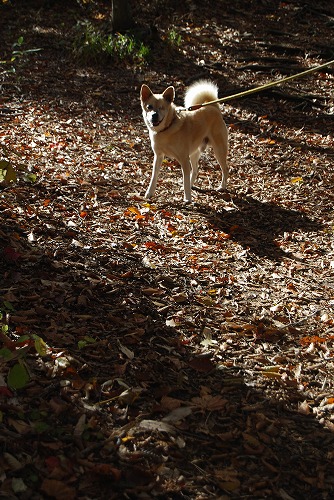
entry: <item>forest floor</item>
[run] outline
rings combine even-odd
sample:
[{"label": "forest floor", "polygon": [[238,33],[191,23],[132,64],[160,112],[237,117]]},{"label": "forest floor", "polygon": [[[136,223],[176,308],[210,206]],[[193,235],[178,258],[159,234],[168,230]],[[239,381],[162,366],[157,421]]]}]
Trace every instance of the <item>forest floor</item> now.
[{"label": "forest floor", "polygon": [[[0,497],[8,499],[235,499],[329,499],[334,497],[334,231],[333,67],[246,98],[221,106],[229,131],[229,177],[227,193],[218,193],[219,169],[210,151],[204,154],[192,205],[183,204],[180,168],[175,161],[166,158],[154,200],[144,200],[153,156],[141,113],[138,93],[143,82],[157,92],[172,84],[176,89],[176,102],[181,105],[185,87],[198,78],[209,78],[218,83],[221,97],[311,68],[333,58],[334,9],[328,2],[311,0],[279,2],[243,0],[213,2],[136,2],[134,16],[152,53],[149,64],[109,60],[85,62],[74,57],[73,46],[78,20],[105,24],[108,2],[0,2],[1,57],[0,76],[0,164],[7,175],[0,188],[0,309],[2,313],[0,369]],[[11,63],[12,47],[18,40],[21,53]]]}]

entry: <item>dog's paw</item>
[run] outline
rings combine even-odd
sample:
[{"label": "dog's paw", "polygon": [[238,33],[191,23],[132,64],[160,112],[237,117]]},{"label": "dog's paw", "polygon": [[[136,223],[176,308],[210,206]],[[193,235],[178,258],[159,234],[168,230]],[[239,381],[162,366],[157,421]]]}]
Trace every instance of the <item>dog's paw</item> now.
[{"label": "dog's paw", "polygon": [[226,182],[222,181],[217,190],[220,191],[226,191]]}]

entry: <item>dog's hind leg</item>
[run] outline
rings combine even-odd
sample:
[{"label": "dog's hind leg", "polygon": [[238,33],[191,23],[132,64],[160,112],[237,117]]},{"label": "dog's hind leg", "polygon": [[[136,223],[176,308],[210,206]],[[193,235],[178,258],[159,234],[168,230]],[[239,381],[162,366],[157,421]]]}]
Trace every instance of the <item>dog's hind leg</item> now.
[{"label": "dog's hind leg", "polygon": [[216,158],[220,165],[222,174],[222,179],[220,185],[218,189],[221,190],[226,190],[226,184],[228,176],[227,155],[228,150],[227,135],[227,130],[225,126],[218,134],[213,135],[210,141]]},{"label": "dog's hind leg", "polygon": [[154,158],[153,165],[152,173],[150,183],[146,192],[145,195],[146,198],[150,198],[154,195],[156,188],[157,182],[159,175],[160,170],[163,159],[163,155],[158,155],[154,154]]},{"label": "dog's hind leg", "polygon": [[202,151],[200,148],[190,155],[191,169],[191,180],[190,178],[191,187],[193,186],[197,178],[198,174],[198,162]]}]

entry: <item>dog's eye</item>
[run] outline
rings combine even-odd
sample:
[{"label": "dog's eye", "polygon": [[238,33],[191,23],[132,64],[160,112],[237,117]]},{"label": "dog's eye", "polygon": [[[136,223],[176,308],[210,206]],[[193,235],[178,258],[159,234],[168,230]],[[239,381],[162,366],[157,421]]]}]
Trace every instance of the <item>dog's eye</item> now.
[{"label": "dog's eye", "polygon": [[153,106],[150,104],[147,105],[147,110],[149,111],[153,110]]}]

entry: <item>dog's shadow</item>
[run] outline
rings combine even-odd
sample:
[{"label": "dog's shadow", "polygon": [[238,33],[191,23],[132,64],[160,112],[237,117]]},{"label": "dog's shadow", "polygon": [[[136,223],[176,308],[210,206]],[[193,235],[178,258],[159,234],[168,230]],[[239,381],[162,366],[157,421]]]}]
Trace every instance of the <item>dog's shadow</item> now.
[{"label": "dog's shadow", "polygon": [[[212,228],[227,233],[232,240],[237,242],[245,249],[261,257],[266,257],[272,260],[277,261],[288,258],[295,260],[301,260],[298,249],[303,242],[308,241],[313,238],[301,235],[301,233],[314,232],[321,230],[321,224],[301,211],[289,209],[272,202],[262,202],[250,196],[242,196],[231,193],[232,207],[230,203],[218,210],[199,203],[194,206],[195,211],[206,217]],[[287,250],[284,240],[296,240],[297,255]]]}]

